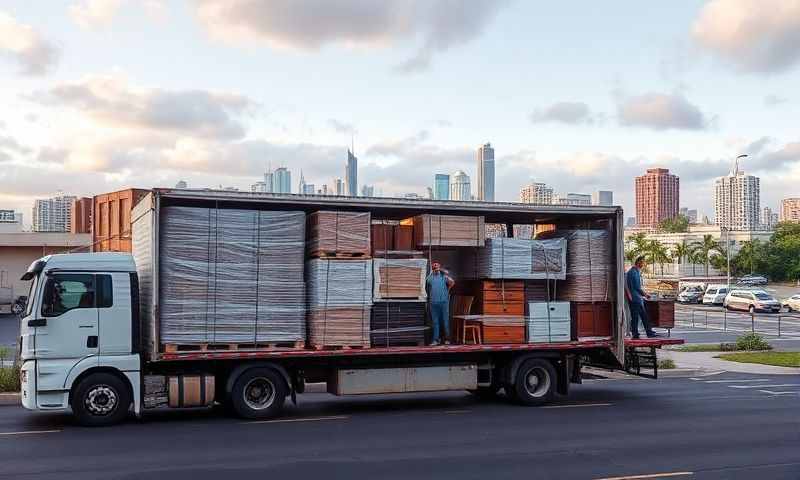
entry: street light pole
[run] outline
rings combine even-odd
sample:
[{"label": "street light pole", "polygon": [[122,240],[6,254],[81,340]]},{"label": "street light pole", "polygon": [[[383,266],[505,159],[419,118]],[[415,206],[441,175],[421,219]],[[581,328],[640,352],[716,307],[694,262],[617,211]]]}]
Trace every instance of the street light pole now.
[{"label": "street light pole", "polygon": [[730,236],[730,231],[726,226],[725,230],[726,234],[727,254],[726,252],[727,260],[727,282],[728,292],[730,292],[731,284],[731,272],[730,267],[731,263],[730,250],[730,241],[729,234]]}]

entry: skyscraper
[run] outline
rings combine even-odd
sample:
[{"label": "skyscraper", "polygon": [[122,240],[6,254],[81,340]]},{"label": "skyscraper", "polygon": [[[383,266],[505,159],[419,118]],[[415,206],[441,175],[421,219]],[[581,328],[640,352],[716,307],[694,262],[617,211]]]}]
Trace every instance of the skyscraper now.
[{"label": "skyscraper", "polygon": [[636,177],[635,181],[636,201],[636,216],[638,226],[655,227],[663,220],[676,217],[679,212],[679,194],[680,186],[679,177],[669,173],[669,169],[659,168],[647,169],[646,175]]},{"label": "skyscraper", "polygon": [[785,222],[800,222],[800,198],[787,198],[782,200],[781,204],[780,221]]},{"label": "skyscraper", "polygon": [[545,184],[543,183],[532,183],[525,186],[520,190],[520,202],[525,203],[544,205],[549,205],[553,203],[553,189]]},{"label": "skyscraper", "polygon": [[348,196],[358,196],[358,186],[357,188],[358,180],[358,159],[349,148],[347,152],[348,155],[345,172],[345,189],[344,194]]},{"label": "skyscraper", "polygon": [[264,192],[268,193],[274,191],[274,174],[270,166],[265,172],[264,175],[264,182],[265,188]]},{"label": "skyscraper", "polygon": [[771,207],[765,206],[762,211],[761,216],[761,222],[763,230],[773,230],[779,222],[779,214],[772,211]]},{"label": "skyscraper", "polygon": [[590,194],[574,193],[568,193],[565,195],[553,195],[553,204],[558,205],[581,206],[588,206],[592,204],[592,197]]},{"label": "skyscraper", "polygon": [[476,153],[477,169],[477,200],[482,201],[493,202],[495,198],[494,192],[495,178],[494,150],[490,143],[487,143],[478,148]]},{"label": "skyscraper", "polygon": [[597,191],[592,194],[592,205],[599,206],[609,206],[613,205],[613,191]]},{"label": "skyscraper", "polygon": [[271,191],[271,185],[268,189],[267,183],[259,181],[251,185],[251,192],[258,193],[265,193]]},{"label": "skyscraper", "polygon": [[450,185],[450,200],[463,201],[471,200],[471,195],[470,178],[464,171],[458,170],[452,176],[452,181]]},{"label": "skyscraper", "polygon": [[434,200],[450,200],[450,175],[446,174],[435,174],[434,185]]},{"label": "skyscraper", "polygon": [[283,194],[291,193],[291,172],[285,167],[280,167],[273,172],[273,177],[272,192],[277,193],[285,193]]},{"label": "skyscraper", "polygon": [[[306,194],[307,192],[306,190],[307,186],[306,181],[305,181],[302,169],[301,169],[300,173],[300,177],[298,185],[298,194]],[[313,189],[312,187],[312,191],[313,193]]]},{"label": "skyscraper", "polygon": [[738,170],[738,161],[735,168],[729,175],[717,179],[715,185],[715,204],[716,214],[715,223],[720,226],[732,230],[756,230],[760,228],[760,178],[750,175],[746,175],[743,171]]},{"label": "skyscraper", "polygon": [[62,195],[47,199],[39,199],[35,201],[32,213],[32,230],[36,232],[69,232],[71,227],[71,213],[72,205],[76,198],[75,196],[66,196]]},{"label": "skyscraper", "polygon": [[361,192],[361,196],[366,197],[373,197],[374,195],[374,186],[368,185],[367,186],[366,184],[362,186]]},{"label": "skyscraper", "polygon": [[345,191],[344,183],[343,183],[342,179],[337,177],[333,181],[333,194],[337,196],[343,196]]}]

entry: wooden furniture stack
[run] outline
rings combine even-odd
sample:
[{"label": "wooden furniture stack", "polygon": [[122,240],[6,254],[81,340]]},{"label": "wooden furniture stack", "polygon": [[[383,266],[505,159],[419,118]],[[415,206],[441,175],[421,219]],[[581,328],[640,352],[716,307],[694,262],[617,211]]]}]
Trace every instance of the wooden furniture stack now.
[{"label": "wooden furniture stack", "polygon": [[[417,249],[438,246],[465,246],[482,247],[485,243],[485,225],[483,216],[465,216],[423,214],[412,218],[414,241]],[[401,223],[407,226],[408,220]]]},{"label": "wooden furniture stack", "polygon": [[308,241],[307,249],[310,257],[329,257],[333,258],[346,257],[358,257],[369,258],[371,250],[370,232],[371,228],[371,216],[369,212],[323,211],[317,211],[308,216]]},{"label": "wooden furniture stack", "polygon": [[524,282],[517,280],[483,280],[477,282],[475,294],[476,300],[476,304],[473,311],[485,315],[500,315],[523,316],[525,308]]},{"label": "wooden furniture stack", "polygon": [[572,302],[571,307],[571,314],[572,320],[575,330],[573,339],[592,338],[599,337],[604,338],[611,337],[613,332],[613,302]]},{"label": "wooden furniture stack", "polygon": [[532,302],[529,306],[530,313],[526,322],[528,343],[540,343],[569,342],[571,339],[571,327],[570,306],[570,302]]},{"label": "wooden furniture stack", "polygon": [[675,304],[674,300],[645,300],[645,306],[647,315],[651,327],[664,328],[669,329],[674,328],[675,320]]}]

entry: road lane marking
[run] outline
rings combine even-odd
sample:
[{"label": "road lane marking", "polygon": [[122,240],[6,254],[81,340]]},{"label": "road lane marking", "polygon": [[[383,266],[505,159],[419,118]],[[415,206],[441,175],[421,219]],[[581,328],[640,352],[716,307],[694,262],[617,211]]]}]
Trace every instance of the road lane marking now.
[{"label": "road lane marking", "polygon": [[703,382],[706,383],[745,383],[764,382],[773,381],[770,379],[748,379],[744,380],[710,380]]},{"label": "road lane marking", "polygon": [[662,478],[684,476],[690,476],[694,475],[694,472],[671,472],[669,473],[659,473],[653,474],[635,475],[629,476],[609,477],[596,480],[630,480],[649,479]]},{"label": "road lane marking", "polygon": [[35,434],[58,433],[63,431],[61,430],[42,430],[40,431],[29,431],[7,432],[0,432],[0,436],[25,435],[30,434]]},{"label": "road lane marking", "polygon": [[776,395],[796,394],[800,395],[800,391],[785,391],[779,392],[767,390],[759,390],[759,392],[775,395]]},{"label": "road lane marking", "polygon": [[470,410],[452,410],[450,411],[446,411],[442,413],[450,415],[461,414],[469,413],[472,411]]},{"label": "road lane marking", "polygon": [[591,404],[575,404],[559,405],[545,406],[540,408],[546,409],[567,408],[593,407],[606,406],[612,406],[612,403],[593,403]]},{"label": "road lane marking", "polygon": [[347,419],[350,417],[348,416],[325,416],[323,417],[312,417],[302,418],[288,419],[266,420],[262,421],[240,422],[243,424],[259,424],[282,423],[309,422],[316,421],[336,420]]},{"label": "road lane marking", "polygon": [[729,385],[728,388],[745,389],[764,388],[787,387],[791,387],[800,386],[800,384],[786,384],[766,385],[760,384],[762,385]]}]

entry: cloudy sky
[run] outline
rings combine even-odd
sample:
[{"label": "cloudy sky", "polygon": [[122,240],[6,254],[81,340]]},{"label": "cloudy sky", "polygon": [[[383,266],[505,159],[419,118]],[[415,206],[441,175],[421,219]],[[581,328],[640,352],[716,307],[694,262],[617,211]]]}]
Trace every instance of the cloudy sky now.
[{"label": "cloudy sky", "polygon": [[353,136],[360,161],[359,182],[373,184],[385,194],[424,191],[435,175],[461,169],[475,177],[474,149],[489,140],[496,147],[497,199],[516,200],[521,186],[533,180],[549,183],[560,193],[613,189],[616,201],[632,214],[633,178],[651,166],[668,167],[682,177],[681,203],[713,216],[712,179],[727,172],[735,155],[749,153],[743,168],[762,177],[762,203],[776,208],[781,197],[800,194],[800,0],[728,0],[664,2],[619,1],[427,0],[5,0],[0,8],[0,207],[22,210],[28,223],[33,199],[61,192],[83,196],[128,187],[172,186],[182,178],[192,187],[233,186],[248,189],[268,164],[292,169],[294,189],[302,168],[308,182],[320,185],[344,174],[345,152]]}]

